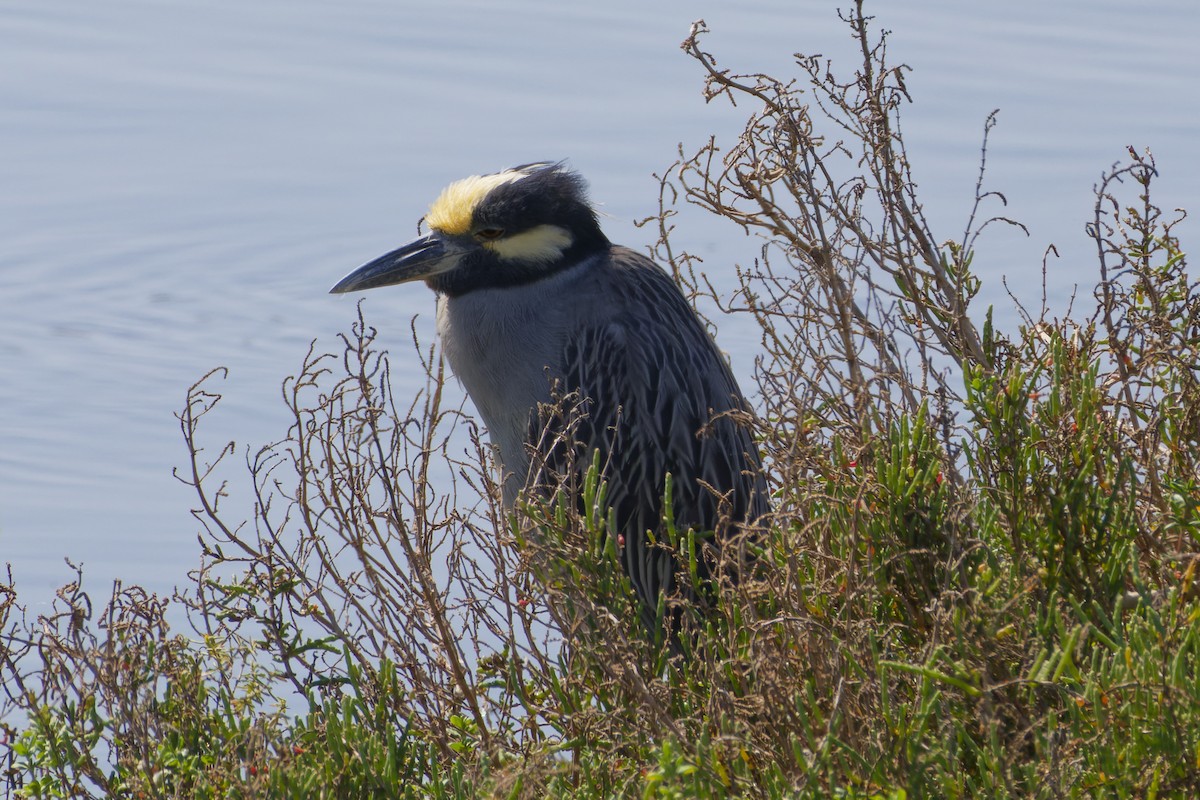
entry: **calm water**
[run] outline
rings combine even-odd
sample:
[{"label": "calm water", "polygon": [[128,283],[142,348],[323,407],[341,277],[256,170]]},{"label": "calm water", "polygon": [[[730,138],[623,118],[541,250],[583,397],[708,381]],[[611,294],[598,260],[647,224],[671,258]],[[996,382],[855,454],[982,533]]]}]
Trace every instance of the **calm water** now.
[{"label": "calm water", "polygon": [[[0,11],[0,562],[11,562],[23,598],[37,610],[69,574],[61,559],[81,560],[98,594],[115,576],[167,592],[197,561],[191,493],[170,475],[185,455],[174,415],[191,383],[213,366],[228,365],[227,399],[208,427],[209,443],[265,444],[287,430],[277,385],[299,365],[311,338],[329,341],[353,319],[355,298],[327,296],[327,288],[350,268],[409,237],[430,199],[450,179],[530,160],[568,157],[589,178],[612,239],[640,247],[649,236],[631,225],[656,207],[654,173],[672,162],[676,145],[734,131],[741,113],[703,105],[699,69],[677,49],[692,20],[703,16],[714,31],[707,43],[726,67],[785,75],[791,52],[851,53],[832,4],[820,2],[693,3],[622,0],[585,6],[529,2],[308,2],[3,0]],[[1051,300],[1061,309],[1074,284],[1093,280],[1083,227],[1096,177],[1131,145],[1152,147],[1162,171],[1159,201],[1200,212],[1200,172],[1194,150],[1200,127],[1200,13],[1192,0],[977,4],[915,0],[876,4],[883,25],[893,30],[892,57],[913,67],[905,126],[924,200],[941,239],[959,236],[971,194],[984,116],[1002,109],[990,156],[990,185],[1009,196],[1008,213],[1029,225],[1030,239],[997,229],[975,263],[991,280],[1005,274],[1024,298],[1037,300],[1042,252],[1053,241],[1064,256],[1051,264]],[[386,328],[400,379],[411,314],[428,330],[433,296],[419,286],[367,294],[367,318]],[[758,251],[738,231],[700,221],[680,233],[713,273]],[[729,324],[720,339],[747,373],[754,340]]]}]

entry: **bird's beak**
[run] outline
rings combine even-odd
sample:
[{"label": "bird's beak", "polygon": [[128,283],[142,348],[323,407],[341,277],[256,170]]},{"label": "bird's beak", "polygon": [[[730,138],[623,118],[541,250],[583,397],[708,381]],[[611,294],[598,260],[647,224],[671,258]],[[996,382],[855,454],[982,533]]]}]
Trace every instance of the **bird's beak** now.
[{"label": "bird's beak", "polygon": [[380,257],[362,266],[348,274],[331,289],[329,293],[343,293],[370,289],[428,278],[454,268],[466,250],[462,245],[438,232],[434,231]]}]

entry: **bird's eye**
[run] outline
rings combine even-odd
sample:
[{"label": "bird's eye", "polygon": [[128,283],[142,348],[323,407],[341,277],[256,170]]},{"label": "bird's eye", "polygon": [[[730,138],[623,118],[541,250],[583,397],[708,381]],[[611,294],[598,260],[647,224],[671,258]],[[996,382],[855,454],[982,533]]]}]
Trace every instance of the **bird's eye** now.
[{"label": "bird's eye", "polygon": [[476,238],[482,241],[493,241],[502,237],[505,232],[503,229],[491,227],[493,228],[484,228],[477,231],[474,234]]}]

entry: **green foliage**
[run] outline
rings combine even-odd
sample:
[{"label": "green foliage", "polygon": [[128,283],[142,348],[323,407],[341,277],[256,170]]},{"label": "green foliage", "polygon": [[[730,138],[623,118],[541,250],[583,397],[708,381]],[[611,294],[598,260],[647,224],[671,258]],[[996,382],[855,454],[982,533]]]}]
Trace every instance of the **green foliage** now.
[{"label": "green foliage", "polygon": [[[108,685],[76,686],[73,694],[29,703],[30,720],[13,743],[6,796],[30,798],[87,797],[130,797],[247,798],[269,796],[296,798],[464,797],[462,770],[452,765],[443,769],[395,711],[398,688],[394,668],[385,662],[369,681],[349,664],[344,676],[351,693],[336,692],[311,704],[307,713],[295,718],[262,708],[264,681],[248,649],[184,645],[178,640],[143,642],[123,650],[117,662],[81,660],[76,666],[138,670],[132,685],[155,689],[123,698],[108,696]],[[211,675],[228,669],[236,661],[253,676],[238,682],[233,694]],[[177,649],[169,659],[156,657],[165,646]]]},{"label": "green foliage", "polygon": [[[383,663],[374,679],[368,681],[349,663],[346,678],[353,693],[334,695],[313,706],[307,715],[295,721],[285,735],[292,752],[269,767],[268,796],[295,798],[357,798],[376,797],[435,798],[468,796],[461,766],[453,764],[443,770],[430,747],[410,730],[408,722],[395,712],[399,690],[394,665]],[[369,687],[372,697],[364,696],[363,690]]]}]

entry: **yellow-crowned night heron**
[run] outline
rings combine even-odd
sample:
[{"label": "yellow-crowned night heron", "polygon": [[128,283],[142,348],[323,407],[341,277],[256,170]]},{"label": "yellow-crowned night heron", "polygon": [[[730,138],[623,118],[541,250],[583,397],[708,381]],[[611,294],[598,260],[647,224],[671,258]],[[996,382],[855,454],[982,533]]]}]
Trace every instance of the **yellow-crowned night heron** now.
[{"label": "yellow-crowned night heron", "polygon": [[547,441],[545,408],[564,393],[582,400],[568,426],[583,467],[591,464],[590,453],[599,450],[624,566],[641,601],[644,620],[652,626],[659,595],[674,588],[676,564],[668,550],[648,540],[664,541],[665,474],[672,474],[672,502],[677,530],[714,531],[717,546],[738,524],[754,520],[768,511],[757,446],[739,418],[746,405],[730,370],[704,326],[668,275],[645,256],[608,242],[586,197],[584,180],[558,163],[536,163],[453,182],[435,201],[424,218],[431,232],[351,272],[330,291],[339,293],[422,280],[437,293],[437,327],[446,356],[485,421],[503,471],[504,500],[510,507],[520,489],[552,454],[538,444]]}]

